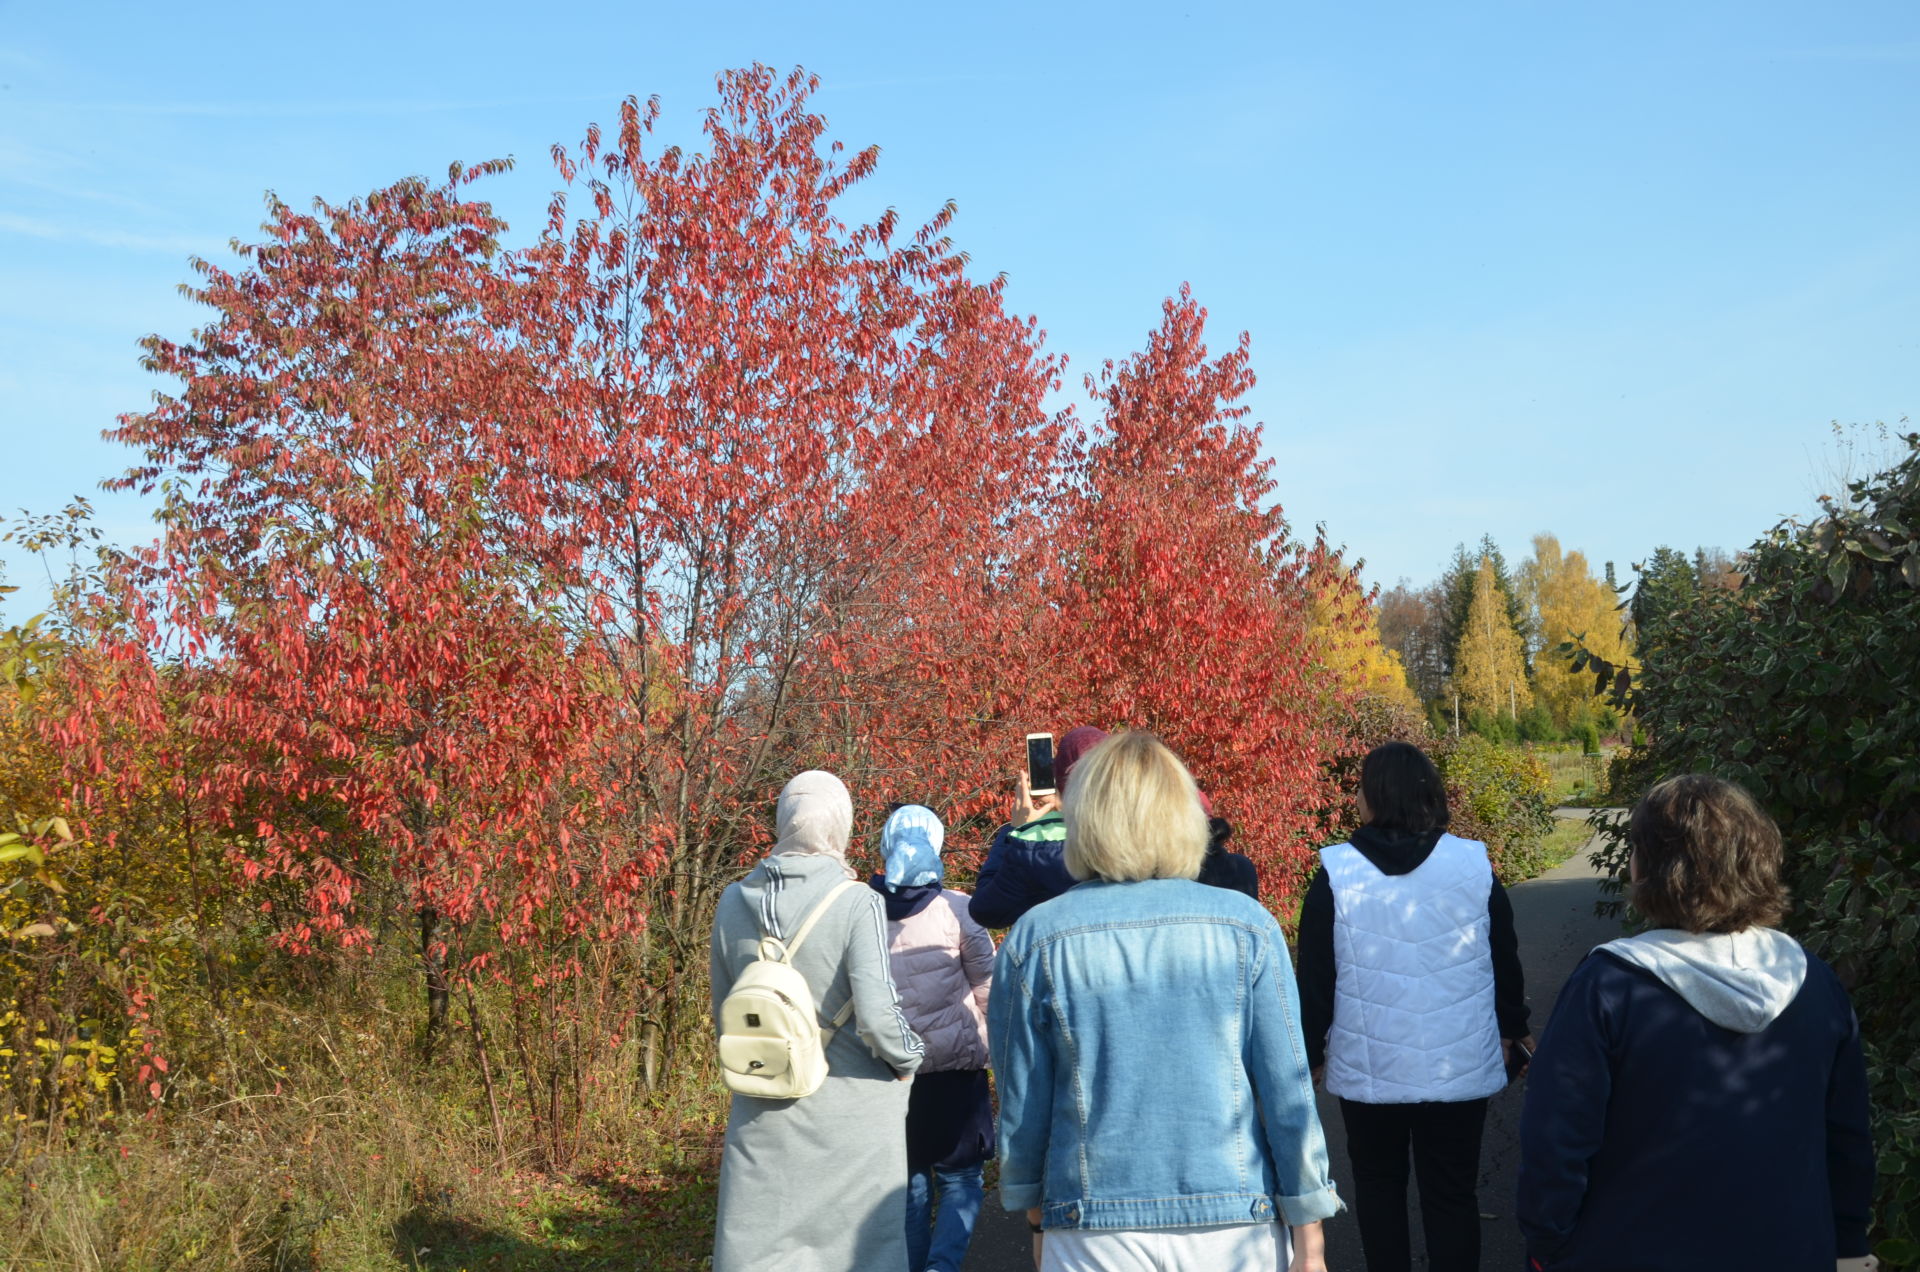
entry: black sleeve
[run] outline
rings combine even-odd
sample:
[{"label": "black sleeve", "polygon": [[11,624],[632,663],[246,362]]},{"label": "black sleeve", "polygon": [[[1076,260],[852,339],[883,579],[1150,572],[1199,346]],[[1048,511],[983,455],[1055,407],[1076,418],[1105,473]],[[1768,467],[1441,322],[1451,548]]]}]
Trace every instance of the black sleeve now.
[{"label": "black sleeve", "polygon": [[1203,862],[1196,881],[1209,886],[1240,892],[1254,900],[1260,901],[1258,869],[1249,858],[1239,853],[1210,851]]},{"label": "black sleeve", "polygon": [[1333,943],[1334,899],[1324,868],[1315,873],[1303,898],[1298,936],[1296,977],[1301,1001],[1302,1022],[1309,1068],[1317,1069],[1324,1063],[1326,1042],[1334,1011],[1335,967]]},{"label": "black sleeve", "polygon": [[1260,887],[1257,867],[1251,859],[1241,854],[1233,854],[1236,871],[1236,875],[1233,886],[1256,901],[1260,900]]},{"label": "black sleeve", "polygon": [[1610,959],[1592,954],[1567,979],[1552,1008],[1526,1082],[1519,1124],[1519,1159],[1515,1217],[1526,1242],[1530,1267],[1550,1267],[1572,1232],[1590,1183],[1592,1162],[1604,1142],[1608,1110],[1613,1097],[1614,1006],[1607,985]]},{"label": "black sleeve", "polygon": [[1024,911],[1020,903],[1022,891],[1011,876],[1018,872],[1007,867],[1013,845],[1010,837],[1011,825],[1002,825],[995,834],[986,857],[979,871],[968,907],[970,917],[985,928],[1008,928]]},{"label": "black sleeve", "polygon": [[1523,970],[1520,959],[1511,903],[1503,886],[1496,878],[1489,893],[1490,940],[1495,988],[1495,1010],[1500,1037],[1508,1039],[1519,1039],[1528,1036],[1529,1008],[1526,1001]]},{"label": "black sleeve", "polygon": [[1840,1258],[1856,1258],[1869,1253],[1868,1229],[1871,1218],[1875,1176],[1875,1163],[1866,1072],[1857,1018],[1851,1019],[1849,1030],[1837,1054],[1830,1076],[1827,1100],[1827,1165],[1835,1228],[1836,1255]]}]

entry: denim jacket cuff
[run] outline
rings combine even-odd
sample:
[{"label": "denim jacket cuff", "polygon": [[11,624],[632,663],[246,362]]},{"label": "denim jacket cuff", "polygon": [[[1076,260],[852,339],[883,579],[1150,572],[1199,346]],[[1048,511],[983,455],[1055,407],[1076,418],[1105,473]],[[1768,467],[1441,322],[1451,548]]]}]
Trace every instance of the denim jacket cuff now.
[{"label": "denim jacket cuff", "polygon": [[1342,1209],[1343,1205],[1334,1186],[1330,1184],[1324,1188],[1298,1196],[1284,1196],[1276,1198],[1283,1217],[1290,1227],[1326,1220]]},{"label": "denim jacket cuff", "polygon": [[1002,1205],[1009,1213],[1040,1207],[1043,1202],[1043,1185],[1038,1182],[1024,1184],[1007,1181],[1003,1178],[999,1186]]}]

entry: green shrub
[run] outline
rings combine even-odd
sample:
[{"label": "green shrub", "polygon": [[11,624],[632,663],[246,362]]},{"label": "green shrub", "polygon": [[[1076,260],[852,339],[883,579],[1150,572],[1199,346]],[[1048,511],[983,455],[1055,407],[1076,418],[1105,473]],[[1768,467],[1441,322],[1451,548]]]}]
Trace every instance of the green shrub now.
[{"label": "green shrub", "polygon": [[1475,711],[1468,715],[1464,732],[1497,743],[1509,743],[1517,740],[1518,734],[1515,721],[1505,714]]},{"label": "green shrub", "polygon": [[1545,766],[1527,750],[1499,745],[1473,733],[1437,746],[1433,756],[1447,783],[1453,819],[1452,833],[1485,842],[1497,876],[1505,883],[1532,877],[1547,866],[1540,849],[1554,821],[1549,800],[1550,776]]},{"label": "green shrub", "polygon": [[1520,741],[1534,743],[1562,741],[1562,732],[1555,724],[1550,710],[1544,705],[1536,704],[1520,714],[1514,728]]},{"label": "green shrub", "polygon": [[[1761,800],[1782,827],[1794,905],[1786,926],[1836,969],[1852,994],[1867,1046],[1880,1172],[1876,1250],[1887,1267],[1920,1267],[1920,1025],[1912,989],[1915,941],[1920,934],[1920,532],[1920,437],[1909,437],[1910,455],[1894,469],[1852,487],[1852,497],[1810,528],[1784,523],[1751,548],[1739,590],[1706,590],[1671,616],[1632,687],[1629,703],[1645,730],[1646,746],[1617,762],[1612,777],[1616,797],[1626,803],[1658,780],[1688,771],[1711,772],[1742,784]],[[1617,831],[1595,860],[1619,869],[1627,853]]]}]

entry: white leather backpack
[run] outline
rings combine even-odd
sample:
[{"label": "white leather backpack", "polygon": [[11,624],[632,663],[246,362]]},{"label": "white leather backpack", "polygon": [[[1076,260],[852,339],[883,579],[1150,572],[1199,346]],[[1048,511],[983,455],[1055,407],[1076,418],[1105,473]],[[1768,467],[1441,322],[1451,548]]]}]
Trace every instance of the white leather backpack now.
[{"label": "white leather backpack", "polygon": [[719,1007],[718,1056],[725,1084],[736,1093],[767,1099],[799,1099],[816,1092],[827,1077],[826,1045],[854,1011],[851,998],[827,1028],[820,1027],[811,989],[791,962],[818,921],[844,890],[861,886],[851,879],[834,886],[807,916],[789,943],[767,935],[760,939],[757,958],[744,969]]}]

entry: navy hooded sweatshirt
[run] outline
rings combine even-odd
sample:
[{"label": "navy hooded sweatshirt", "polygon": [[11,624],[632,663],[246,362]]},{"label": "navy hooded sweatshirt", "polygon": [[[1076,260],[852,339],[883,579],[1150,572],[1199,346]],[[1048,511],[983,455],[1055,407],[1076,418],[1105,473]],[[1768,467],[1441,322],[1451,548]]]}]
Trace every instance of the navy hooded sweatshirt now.
[{"label": "navy hooded sweatshirt", "polygon": [[1588,956],[1564,985],[1530,1068],[1522,1116],[1517,1214],[1532,1267],[1560,1272],[1697,1272],[1704,1269],[1764,1269],[1768,1272],[1831,1272],[1837,1258],[1865,1255],[1874,1171],[1865,1070],[1858,1025],[1844,989],[1829,967],[1782,934],[1758,928],[1730,937],[1662,930],[1605,945]]}]

